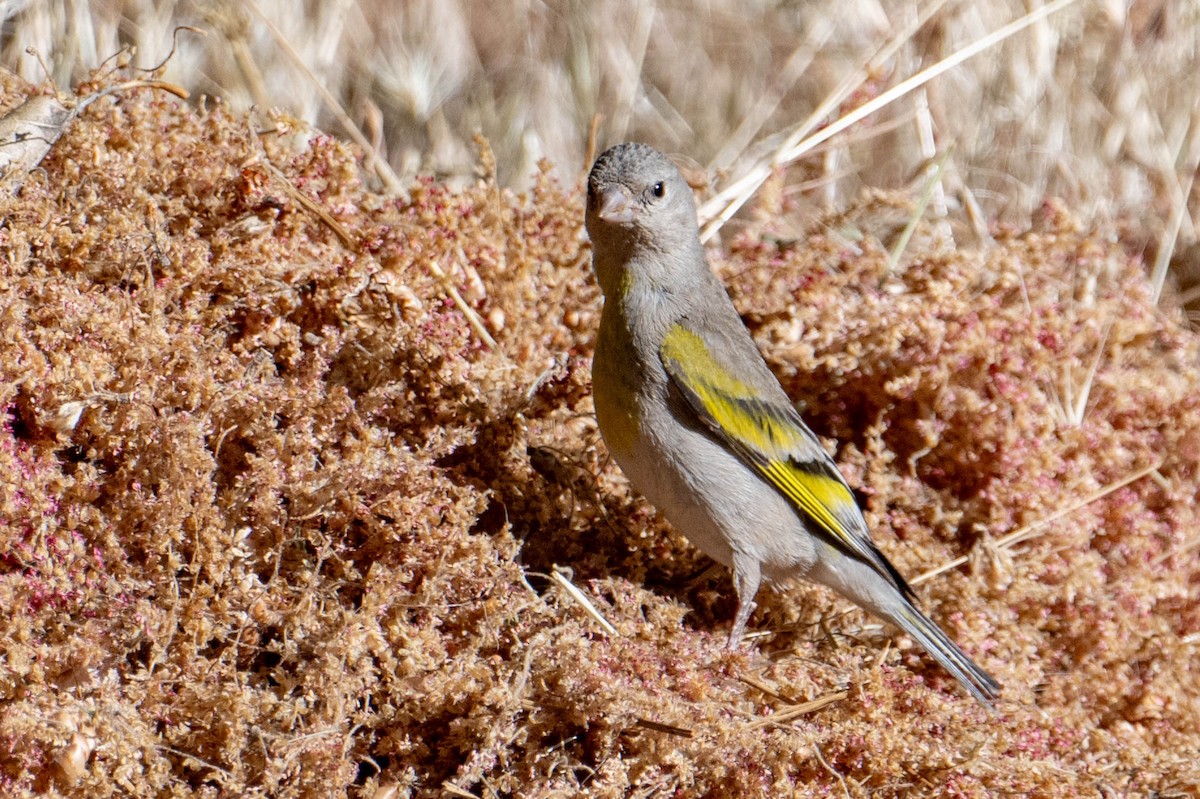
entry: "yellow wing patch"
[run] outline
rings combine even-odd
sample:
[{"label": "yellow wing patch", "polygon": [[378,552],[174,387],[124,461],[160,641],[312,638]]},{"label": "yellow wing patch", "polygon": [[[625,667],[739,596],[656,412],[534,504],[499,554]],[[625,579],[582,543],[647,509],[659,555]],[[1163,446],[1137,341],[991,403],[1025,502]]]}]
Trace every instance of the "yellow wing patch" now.
[{"label": "yellow wing patch", "polygon": [[770,406],[758,399],[758,391],[734,376],[718,363],[700,337],[694,332],[676,324],[667,333],[660,349],[660,356],[671,375],[691,392],[724,435],[769,456],[774,456],[792,449],[798,443],[797,437]]},{"label": "yellow wing patch", "polygon": [[895,584],[904,595],[913,597],[912,589],[872,542],[851,490],[817,440],[790,405],[761,399],[757,389],[736,377],[721,365],[698,334],[678,323],[669,330],[660,349],[660,358],[669,376],[700,420],[750,467],[793,503],[798,511],[835,546],[864,561]]},{"label": "yellow wing patch", "polygon": [[[843,518],[857,513],[857,505],[851,492],[799,419],[789,416],[790,408],[782,409],[760,399],[755,389],[731,374],[718,362],[698,334],[680,325],[674,325],[665,337],[659,353],[664,365],[699,414],[737,453],[829,535],[853,551],[866,554],[857,534],[847,528]],[[808,446],[814,448],[811,453],[798,457]]]},{"label": "yellow wing patch", "polygon": [[800,467],[794,463],[785,461],[772,461],[758,466],[759,471],[774,485],[831,535],[858,551],[859,547],[846,532],[845,523],[838,517],[845,512],[855,513],[857,505],[851,492],[841,479]]}]

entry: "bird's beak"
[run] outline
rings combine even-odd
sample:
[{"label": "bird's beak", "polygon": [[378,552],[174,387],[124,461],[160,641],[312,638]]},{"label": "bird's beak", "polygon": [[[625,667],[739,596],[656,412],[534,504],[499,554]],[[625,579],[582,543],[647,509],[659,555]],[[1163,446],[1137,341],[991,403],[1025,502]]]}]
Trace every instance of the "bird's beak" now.
[{"label": "bird's beak", "polygon": [[598,217],[606,222],[617,223],[627,223],[633,221],[636,208],[636,203],[631,193],[626,187],[618,185],[605,188],[600,192]]}]

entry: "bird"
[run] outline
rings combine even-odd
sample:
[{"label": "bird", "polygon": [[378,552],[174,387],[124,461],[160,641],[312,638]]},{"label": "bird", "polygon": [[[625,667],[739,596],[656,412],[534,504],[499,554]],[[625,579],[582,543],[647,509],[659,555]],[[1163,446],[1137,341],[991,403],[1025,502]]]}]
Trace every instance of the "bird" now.
[{"label": "bird", "polygon": [[718,277],[709,266],[700,238],[694,195],[674,162],[650,145],[630,141],[605,150],[594,163],[588,176],[585,225],[591,244],[593,270],[604,298],[592,363],[593,399],[598,427],[609,453],[632,485],[702,552],[731,570],[738,605],[727,645],[734,649],[741,643],[761,582],[780,583],[800,578],[815,581],[909,634],[978,701],[993,708],[1001,686],[954,643],[943,630],[917,607],[914,591],[874,543],[853,492],[816,435],[807,426],[767,364]]}]

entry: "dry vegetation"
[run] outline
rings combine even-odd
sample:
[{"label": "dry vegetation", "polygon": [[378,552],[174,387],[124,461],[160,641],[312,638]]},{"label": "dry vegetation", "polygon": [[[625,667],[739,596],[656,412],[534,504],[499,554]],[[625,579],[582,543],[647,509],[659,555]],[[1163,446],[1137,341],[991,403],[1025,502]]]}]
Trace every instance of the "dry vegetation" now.
[{"label": "dry vegetation", "polygon": [[[771,363],[861,492],[880,546],[919,586],[926,607],[1006,688],[995,715],[976,705],[909,642],[815,586],[763,592],[751,627],[763,634],[735,653],[723,647],[734,604],[729,581],[647,508],[606,460],[591,413],[589,355],[601,299],[590,275],[577,176],[590,111],[607,108],[606,142],[624,131],[738,170],[815,105],[888,21],[863,4],[863,26],[796,50],[813,12],[766,7],[746,17],[663,4],[647,19],[522,6],[533,55],[511,45],[518,32],[443,3],[444,49],[358,47],[350,62],[299,54],[351,106],[385,96],[386,79],[465,48],[470,56],[429,116],[381,123],[427,137],[388,139],[405,194],[383,191],[366,155],[284,112],[249,114],[214,100],[188,106],[159,89],[121,89],[80,109],[36,169],[8,168],[0,196],[0,790],[5,796],[997,796],[1192,796],[1200,792],[1200,578],[1197,495],[1200,472],[1200,340],[1151,263],[1193,234],[1186,203],[1196,156],[1195,85],[1177,79],[1196,45],[1194,11],[1146,2],[1121,19],[1095,6],[1006,44],[1001,55],[931,86],[927,114],[899,105],[824,155],[775,172],[711,254]],[[83,96],[140,74],[127,68],[89,77],[78,65],[99,63],[85,48],[145,36],[163,53],[168,21],[198,5],[30,5],[5,32],[9,64],[59,6],[77,8],[75,50],[38,40]],[[167,77],[239,96],[220,59],[270,86],[289,65],[261,24],[227,28],[234,5],[212,5],[206,50],[180,50]],[[962,6],[915,36],[848,108],[998,22]],[[959,139],[927,210],[917,208],[927,171],[909,193],[860,192],[861,186],[904,183],[919,166],[922,118]],[[51,88],[3,75],[0,115]],[[472,177],[410,180],[399,140],[427,164]],[[992,98],[1003,84],[1027,93],[1026,105],[963,105],[957,90]],[[537,56],[548,66],[517,103],[518,62]],[[736,37],[764,42],[762,60],[734,69]],[[314,6],[352,31],[371,7]],[[766,96],[765,127],[740,144],[736,129]],[[1051,159],[1021,135],[1055,137],[1071,158]],[[372,36],[410,35],[412,20],[385,19]],[[1089,222],[1047,194],[1088,202]],[[527,166],[539,152],[554,152],[565,168]],[[492,131],[492,144],[469,144],[472,126]],[[315,114],[317,102],[298,91],[297,112]],[[138,24],[102,26],[118,10]],[[901,253],[902,227],[923,217]],[[565,93],[576,105],[541,114]]]},{"label": "dry vegetation", "polygon": [[[196,25],[209,35],[183,34],[164,77],[195,91],[225,98],[236,108],[285,106],[300,119],[345,136],[348,129],[337,108],[383,152],[402,179],[418,172],[469,177],[476,158],[471,136],[480,129],[496,149],[498,176],[505,185],[526,185],[540,158],[548,158],[568,181],[584,167],[589,122],[600,113],[602,142],[638,138],[695,159],[709,171],[739,175],[853,76],[851,107],[1044,4],[1017,0],[984,3],[898,0],[812,0],[791,3],[671,0],[652,3],[435,0],[309,0],[298,15],[297,0],[126,0],[106,3],[6,3],[0,61],[35,84],[48,76],[70,87],[123,45],[136,48],[138,66],[157,65],[172,47],[172,31],[180,24]],[[1179,177],[1200,158],[1194,114],[1200,8],[1187,0],[1079,1],[957,68],[842,138],[820,158],[821,201],[839,208],[866,187],[904,187],[938,151],[955,144],[946,178],[950,206],[973,199],[985,213],[1023,226],[1047,195],[1063,198],[1078,212],[1130,213],[1156,237],[1180,199]]]}]

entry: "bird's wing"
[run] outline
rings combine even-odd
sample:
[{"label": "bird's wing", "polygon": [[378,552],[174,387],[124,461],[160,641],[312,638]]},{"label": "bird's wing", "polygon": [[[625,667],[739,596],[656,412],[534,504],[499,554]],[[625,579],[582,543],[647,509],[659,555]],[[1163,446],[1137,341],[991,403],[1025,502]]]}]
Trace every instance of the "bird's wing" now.
[{"label": "bird's wing", "polygon": [[[840,550],[871,565],[878,572],[892,581],[907,596],[912,596],[912,589],[872,542],[853,494],[837,467],[799,415],[780,390],[762,391],[741,378],[686,320],[670,327],[660,348],[659,356],[672,382],[696,416],[747,465],[792,502],[812,532],[820,534]],[[768,376],[774,388],[779,388],[763,363],[761,380]],[[753,349],[752,355],[761,362],[761,356]]]}]

